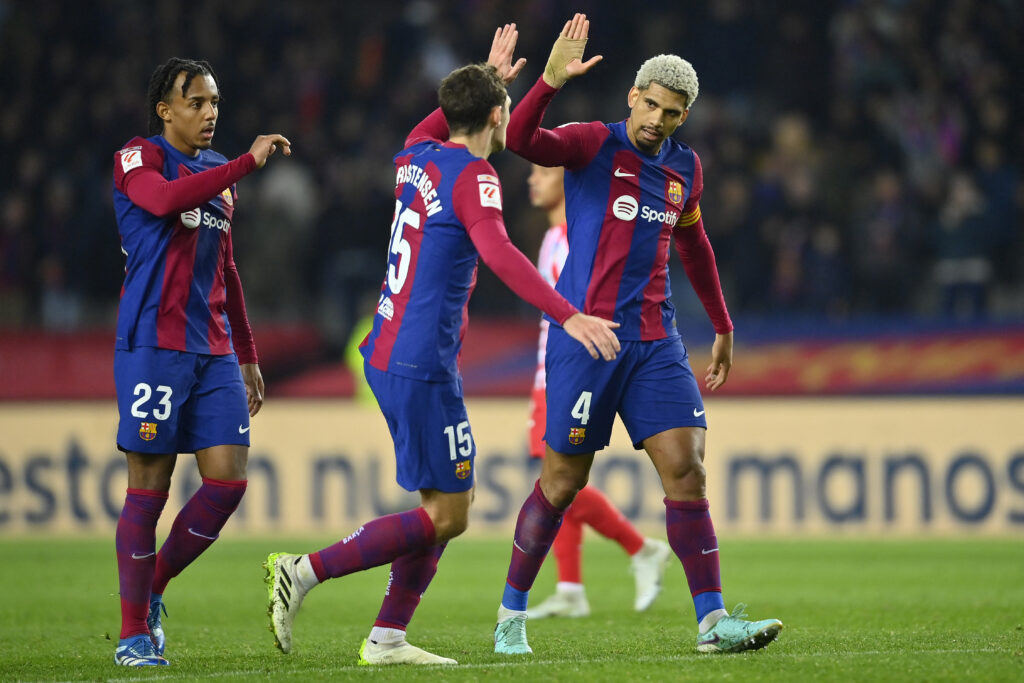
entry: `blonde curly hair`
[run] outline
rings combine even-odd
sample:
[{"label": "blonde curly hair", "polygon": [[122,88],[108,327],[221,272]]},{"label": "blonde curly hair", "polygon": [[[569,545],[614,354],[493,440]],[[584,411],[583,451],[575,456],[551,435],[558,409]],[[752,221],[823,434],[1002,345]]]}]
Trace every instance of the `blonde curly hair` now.
[{"label": "blonde curly hair", "polygon": [[639,90],[645,90],[654,82],[672,91],[687,97],[687,109],[689,109],[697,98],[699,91],[699,87],[697,75],[691,63],[675,55],[667,54],[662,54],[651,58],[643,63],[637,73],[634,84]]}]

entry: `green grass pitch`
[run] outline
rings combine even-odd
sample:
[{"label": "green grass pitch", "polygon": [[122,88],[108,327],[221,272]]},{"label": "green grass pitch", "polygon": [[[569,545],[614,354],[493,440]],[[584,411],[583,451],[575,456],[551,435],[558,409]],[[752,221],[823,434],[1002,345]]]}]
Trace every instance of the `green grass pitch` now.
[{"label": "green grass pitch", "polygon": [[[721,539],[726,607],[746,601],[751,618],[779,617],[786,625],[778,641],[762,651],[737,655],[698,655],[694,650],[695,621],[681,566],[671,564],[664,592],[646,614],[631,611],[633,587],[626,556],[611,543],[590,536],[585,546],[585,578],[593,614],[587,619],[534,621],[528,631],[535,655],[516,658],[496,656],[492,650],[491,634],[509,555],[509,539],[460,538],[449,545],[436,578],[411,625],[410,642],[460,661],[458,668],[357,667],[356,653],[376,614],[387,578],[386,567],[326,583],[309,594],[295,626],[295,652],[286,656],[275,650],[268,626],[261,562],[269,551],[312,551],[335,540],[328,538],[276,540],[221,540],[170,585],[165,596],[170,615],[164,622],[172,667],[140,670],[115,667],[111,660],[119,628],[116,570],[112,539],[0,539],[0,680],[76,681],[81,680],[426,680],[633,681],[640,680],[829,681],[870,680],[929,681],[1024,681],[1024,539],[910,540],[821,540]],[[536,602],[554,587],[553,567],[545,566],[532,594]]]}]

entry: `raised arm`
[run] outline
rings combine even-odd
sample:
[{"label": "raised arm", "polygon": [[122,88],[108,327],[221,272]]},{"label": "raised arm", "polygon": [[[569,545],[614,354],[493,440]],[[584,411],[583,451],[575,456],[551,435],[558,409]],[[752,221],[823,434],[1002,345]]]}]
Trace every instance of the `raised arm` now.
[{"label": "raised arm", "polygon": [[606,127],[601,123],[572,124],[551,130],[539,127],[546,109],[554,95],[570,79],[587,72],[603,58],[599,54],[583,63],[582,59],[589,32],[589,22],[584,14],[578,14],[567,22],[555,42],[542,76],[513,111],[507,130],[507,145],[509,149],[530,161],[545,166],[561,165],[571,169],[581,167],[594,158],[608,134]]},{"label": "raised arm", "polygon": [[568,124],[554,129],[541,128],[540,124],[547,107],[557,90],[548,86],[541,77],[512,112],[506,134],[507,148],[530,162],[545,166],[563,166],[570,169],[582,168],[596,156],[609,132],[606,126],[600,122]]},{"label": "raised arm", "polygon": [[586,73],[604,58],[599,54],[584,62],[582,60],[584,51],[589,35],[589,21],[584,14],[577,13],[571,20],[567,21],[555,42],[546,64],[543,79],[550,86],[559,89],[570,79]]},{"label": "raised arm", "polygon": [[404,147],[407,148],[417,142],[428,139],[443,141],[449,140],[449,129],[445,118],[441,109],[438,108],[433,111],[413,129],[405,140]]},{"label": "raised arm", "polygon": [[166,216],[185,211],[205,203],[255,169],[256,163],[252,155],[247,153],[223,165],[173,180],[167,180],[159,169],[152,166],[141,166],[127,174],[119,187],[134,204],[157,216]]},{"label": "raised arm", "polygon": [[[518,37],[516,25],[512,23],[496,29],[487,63],[494,66],[506,85],[512,82],[518,75],[526,63],[526,58],[521,58],[513,63],[513,54]],[[449,138],[450,132],[445,118],[441,109],[437,108],[415,127],[406,139],[404,146],[406,147],[425,139],[444,141]]]},{"label": "raised arm", "polygon": [[223,165],[173,180],[167,180],[163,175],[163,152],[158,146],[142,138],[136,138],[115,155],[115,185],[137,205],[156,216],[166,216],[193,208],[208,201],[252,171],[262,167],[279,146],[283,148],[286,155],[291,155],[290,142],[279,134],[259,135],[248,152]]}]

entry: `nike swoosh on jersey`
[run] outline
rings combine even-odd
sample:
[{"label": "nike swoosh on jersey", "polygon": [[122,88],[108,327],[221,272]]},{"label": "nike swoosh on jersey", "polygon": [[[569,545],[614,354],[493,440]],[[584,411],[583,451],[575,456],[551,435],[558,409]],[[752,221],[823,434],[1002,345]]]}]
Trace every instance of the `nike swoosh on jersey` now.
[{"label": "nike swoosh on jersey", "polygon": [[617,167],[614,171],[615,177],[635,177],[636,174],[631,173],[624,171],[620,168]]},{"label": "nike swoosh on jersey", "polygon": [[239,425],[238,430],[240,434],[243,434],[249,431],[251,427],[251,425],[249,426],[245,426],[243,429],[243,426]]},{"label": "nike swoosh on jersey", "polygon": [[695,408],[694,407],[693,412],[694,417],[699,417],[705,414],[706,410],[701,410],[699,411]]}]

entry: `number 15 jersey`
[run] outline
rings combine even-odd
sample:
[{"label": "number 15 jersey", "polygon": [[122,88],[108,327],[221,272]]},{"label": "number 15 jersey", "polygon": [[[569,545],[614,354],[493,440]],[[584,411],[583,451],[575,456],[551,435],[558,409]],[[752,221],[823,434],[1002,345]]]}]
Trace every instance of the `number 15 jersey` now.
[{"label": "number 15 jersey", "polygon": [[372,329],[360,348],[368,363],[375,368],[419,380],[442,381],[458,377],[457,359],[468,320],[467,304],[476,282],[479,253],[466,230],[482,219],[502,220],[501,185],[492,164],[470,153],[464,145],[421,138],[394,157],[396,172],[395,207],[387,265]]}]

